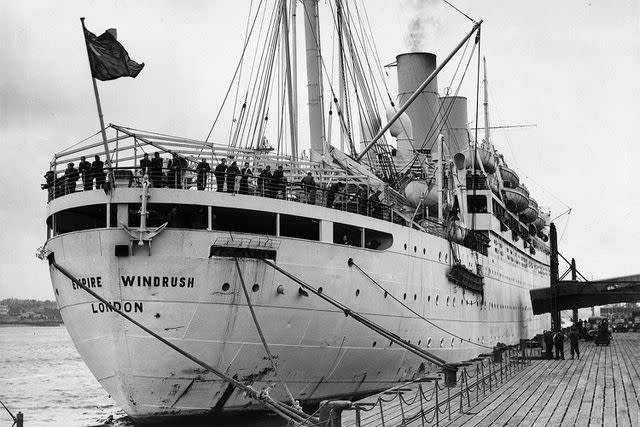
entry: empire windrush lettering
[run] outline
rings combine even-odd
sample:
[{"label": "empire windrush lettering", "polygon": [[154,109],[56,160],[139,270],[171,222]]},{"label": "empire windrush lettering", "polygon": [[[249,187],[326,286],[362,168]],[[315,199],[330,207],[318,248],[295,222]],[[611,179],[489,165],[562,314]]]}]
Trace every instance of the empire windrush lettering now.
[{"label": "empire windrush lettering", "polygon": [[122,286],[129,287],[137,286],[138,287],[168,287],[193,288],[195,283],[195,277],[182,277],[174,276],[170,277],[166,276],[121,276],[121,282]]},{"label": "empire windrush lettering", "polygon": [[[89,288],[101,288],[102,286],[102,278],[99,276],[95,277],[87,277],[78,279],[81,284]],[[72,287],[74,290],[77,289],[82,289],[74,282],[72,282]]]},{"label": "empire windrush lettering", "polygon": [[[133,313],[143,312],[143,302],[122,302],[114,301],[110,304],[117,309],[126,313],[135,312]],[[93,313],[98,313],[113,312],[112,308],[101,302],[91,303],[91,308]]]}]

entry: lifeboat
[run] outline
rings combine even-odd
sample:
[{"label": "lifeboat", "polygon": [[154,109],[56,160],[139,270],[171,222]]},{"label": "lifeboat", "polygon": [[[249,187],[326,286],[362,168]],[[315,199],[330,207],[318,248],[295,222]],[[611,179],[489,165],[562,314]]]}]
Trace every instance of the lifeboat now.
[{"label": "lifeboat", "polygon": [[519,186],[515,188],[504,188],[503,190],[505,203],[507,208],[510,212],[519,213],[528,208],[529,204],[529,193],[527,189],[523,186]]},{"label": "lifeboat", "polygon": [[479,145],[474,151],[474,146],[471,145],[463,154],[465,155],[465,167],[468,169],[472,169],[474,154],[476,159],[475,164],[475,168],[479,170],[481,169],[480,164],[481,164],[487,174],[491,174],[495,172],[496,168],[496,161],[495,157],[492,152],[487,149],[484,145]]},{"label": "lifeboat", "polygon": [[437,205],[438,201],[438,193],[435,187],[435,182],[429,186],[425,181],[419,180],[413,180],[407,184],[404,190],[404,194],[412,207],[416,208],[419,204],[424,207],[429,207]]},{"label": "lifeboat", "polygon": [[533,225],[535,226],[538,231],[542,231],[543,229],[546,225],[544,220],[539,214],[538,216],[532,224]]},{"label": "lifeboat", "polygon": [[523,223],[528,224],[532,223],[538,218],[539,214],[539,210],[537,202],[531,198],[528,205],[520,214],[519,218]]},{"label": "lifeboat", "polygon": [[508,188],[517,188],[520,183],[519,178],[516,172],[506,166],[502,165],[498,168],[500,169],[500,173],[504,186]]}]

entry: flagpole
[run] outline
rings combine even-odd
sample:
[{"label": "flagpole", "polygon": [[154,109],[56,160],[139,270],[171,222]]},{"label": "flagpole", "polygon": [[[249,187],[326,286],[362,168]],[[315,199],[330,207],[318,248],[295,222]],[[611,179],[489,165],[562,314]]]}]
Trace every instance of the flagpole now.
[{"label": "flagpole", "polygon": [[90,56],[89,46],[87,42],[84,21],[84,17],[80,18],[83,30],[83,35],[87,52],[89,63],[90,71],[92,79],[93,87],[96,100],[97,108],[101,130],[105,153],[106,160],[106,164],[111,182],[113,183],[113,180],[111,176],[111,163],[104,122],[100,99],[96,80],[91,69]]}]

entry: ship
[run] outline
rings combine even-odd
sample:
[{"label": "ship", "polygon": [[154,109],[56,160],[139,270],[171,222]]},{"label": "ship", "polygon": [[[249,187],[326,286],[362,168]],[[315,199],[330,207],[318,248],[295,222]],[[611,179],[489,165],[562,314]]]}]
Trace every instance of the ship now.
[{"label": "ship", "polygon": [[[375,393],[397,384],[442,371],[441,361],[451,366],[502,345],[512,345],[543,330],[549,315],[533,315],[528,291],[549,284],[548,212],[539,208],[515,170],[510,169],[489,135],[485,70],[485,127],[483,137],[469,127],[467,99],[457,93],[441,95],[436,75],[457,51],[462,63],[478,57],[479,21],[444,62],[427,52],[401,53],[390,66],[397,74],[398,94],[390,100],[368,87],[382,74],[361,57],[377,60],[362,26],[347,27],[359,16],[346,0],[331,2],[338,29],[340,83],[330,88],[321,49],[317,0],[301,2],[305,24],[309,133],[309,153],[299,153],[299,124],[294,29],[296,1],[272,1],[270,32],[256,65],[252,100],[238,102],[227,142],[217,143],[111,124],[98,134],[54,155],[48,179],[47,240],[40,253],[48,260],[53,289],[64,323],[81,357],[105,390],[130,417],[141,422],[177,417],[247,413],[265,409],[259,398],[234,384],[249,386],[277,402],[294,401],[305,409],[328,399],[350,399]],[[118,313],[127,316],[235,381],[231,383],[165,345]],[[267,121],[269,88],[277,87],[282,119]],[[101,178],[86,167],[93,158],[106,164]],[[86,170],[71,172],[65,166],[82,161]],[[158,152],[162,163],[154,169],[149,162]],[[224,159],[239,169],[217,169]],[[267,138],[267,127],[277,127],[276,137]],[[337,122],[340,136],[330,135]],[[271,72],[279,64],[284,66],[282,73]],[[266,169],[282,172],[270,177]]]}]

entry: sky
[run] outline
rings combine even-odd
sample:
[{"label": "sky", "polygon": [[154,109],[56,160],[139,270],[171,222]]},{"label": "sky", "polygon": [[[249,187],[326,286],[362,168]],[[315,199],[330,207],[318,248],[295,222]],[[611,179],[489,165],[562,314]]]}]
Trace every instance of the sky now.
[{"label": "sky", "polygon": [[[85,16],[87,28],[98,35],[111,26],[118,29],[118,37],[135,61],[146,63],[137,79],[126,78],[99,84],[106,122],[204,140],[231,79],[241,51],[250,0],[233,2],[208,0],[170,1],[64,1],[0,1],[0,140],[3,162],[0,172],[0,297],[53,299],[47,265],[35,258],[35,250],[45,242],[46,193],[39,188],[53,154],[96,132],[99,127],[79,17]],[[491,125],[533,124],[537,127],[492,132],[493,143],[504,155],[510,167],[516,170],[540,205],[551,208],[553,218],[571,208],[571,212],[555,220],[561,237],[560,250],[567,258],[575,257],[579,271],[591,279],[640,273],[638,259],[640,191],[634,171],[640,163],[639,131],[640,113],[640,3],[634,0],[500,1],[453,0],[453,4],[475,19],[482,19],[482,53],[488,60]],[[471,22],[443,2],[435,0],[365,0],[381,63],[391,63],[396,55],[410,49],[409,29],[421,29],[420,48],[444,57],[471,28]],[[468,97],[470,107],[476,102],[473,78],[463,84],[461,94]],[[225,143],[229,127],[223,123],[212,132],[215,142]],[[301,121],[306,117],[306,91],[302,83],[298,99]],[[445,69],[439,79],[441,92],[453,70]],[[389,86],[395,95],[395,71],[389,70]],[[303,59],[303,28],[299,27],[299,53]],[[300,83],[304,76],[304,60],[300,60]],[[306,136],[301,126],[301,146]]]}]

